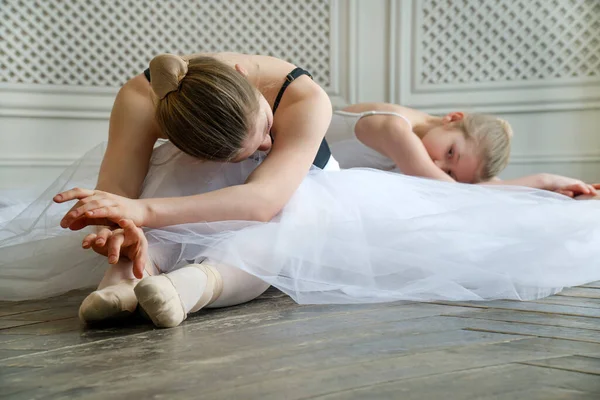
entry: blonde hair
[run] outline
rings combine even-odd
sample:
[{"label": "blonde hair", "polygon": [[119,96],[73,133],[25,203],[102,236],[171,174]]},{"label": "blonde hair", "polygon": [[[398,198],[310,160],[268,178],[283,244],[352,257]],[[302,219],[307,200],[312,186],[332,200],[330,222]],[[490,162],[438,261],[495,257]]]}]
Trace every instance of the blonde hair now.
[{"label": "blonde hair", "polygon": [[481,114],[473,113],[475,114],[466,114],[462,120],[457,122],[460,129],[462,129],[467,139],[473,140],[478,148],[482,156],[482,165],[479,177],[479,181],[486,181],[491,179],[498,175],[508,164],[510,155],[511,141],[513,135],[513,131],[509,123],[504,120],[491,115]]},{"label": "blonde hair", "polygon": [[200,56],[187,60],[179,56],[170,54],[161,54],[152,59],[150,67],[151,86],[158,98],[156,106],[156,120],[161,131],[180,150],[196,158],[219,161],[228,161],[235,157],[241,150],[259,109],[257,90],[236,70],[212,57]]}]

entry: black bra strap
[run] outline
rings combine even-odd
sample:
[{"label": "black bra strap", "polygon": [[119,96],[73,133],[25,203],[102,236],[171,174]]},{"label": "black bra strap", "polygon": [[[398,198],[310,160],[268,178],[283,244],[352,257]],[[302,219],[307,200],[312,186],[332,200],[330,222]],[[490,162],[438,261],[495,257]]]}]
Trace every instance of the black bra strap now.
[{"label": "black bra strap", "polygon": [[307,71],[301,68],[297,67],[289,73],[286,77],[286,79],[277,95],[273,108],[273,114],[275,114],[280,102],[283,95],[286,89],[294,80],[303,75],[306,75],[313,79],[312,75]]}]

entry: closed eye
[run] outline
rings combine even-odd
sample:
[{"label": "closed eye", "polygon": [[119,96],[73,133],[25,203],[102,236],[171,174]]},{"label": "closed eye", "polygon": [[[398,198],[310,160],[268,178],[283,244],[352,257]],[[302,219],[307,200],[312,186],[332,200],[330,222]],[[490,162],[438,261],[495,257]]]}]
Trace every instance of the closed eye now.
[{"label": "closed eye", "polygon": [[449,150],[448,151],[447,156],[448,154],[448,159],[451,159],[453,157],[454,153],[454,146],[451,146]]},{"label": "closed eye", "polygon": [[270,123],[266,111],[265,114],[265,122],[266,120],[265,129],[265,136],[269,134],[270,132]]}]

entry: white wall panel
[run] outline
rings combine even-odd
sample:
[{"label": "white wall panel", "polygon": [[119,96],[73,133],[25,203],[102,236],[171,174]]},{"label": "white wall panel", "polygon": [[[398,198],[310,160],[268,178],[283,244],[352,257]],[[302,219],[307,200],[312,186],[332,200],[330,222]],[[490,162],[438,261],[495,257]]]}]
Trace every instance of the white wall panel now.
[{"label": "white wall panel", "polygon": [[600,0],[281,0],[110,1],[106,0],[0,0],[0,144],[0,188],[41,184],[86,150],[106,138],[110,108],[119,85],[131,76],[142,71],[157,52],[236,51],[270,54],[285,58],[310,70],[331,96],[334,106],[363,101],[390,101],[436,113],[459,110],[495,113],[510,121],[515,129],[513,159],[504,176],[513,176],[546,170],[600,182]]}]

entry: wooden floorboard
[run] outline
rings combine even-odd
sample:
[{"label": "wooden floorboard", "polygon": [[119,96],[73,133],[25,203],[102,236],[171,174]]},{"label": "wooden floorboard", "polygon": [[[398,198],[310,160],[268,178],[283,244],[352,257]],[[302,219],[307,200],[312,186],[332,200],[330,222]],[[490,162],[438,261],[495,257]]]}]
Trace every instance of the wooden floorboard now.
[{"label": "wooden floorboard", "polygon": [[336,305],[300,306],[273,288],[253,302],[225,309],[203,310],[174,329],[158,330],[139,317],[103,326],[83,327],[77,319],[77,308],[88,291],[73,292],[53,299],[13,303],[0,302],[0,398],[29,399],[133,399],[137,398],[196,399],[305,399],[312,398],[335,399],[414,399],[599,399],[600,392],[600,283],[595,282],[537,302],[498,301],[475,303],[396,303],[342,306]]},{"label": "wooden floorboard", "polygon": [[557,296],[579,297],[588,298],[600,299],[600,288],[594,288],[577,287],[573,288],[565,288],[562,292],[557,294]]},{"label": "wooden floorboard", "polygon": [[578,398],[597,399],[600,395],[600,384],[596,376],[574,372],[532,366],[510,364],[506,365],[487,367],[443,374],[433,375],[411,379],[404,379],[394,380],[374,387],[370,386],[331,395],[320,397],[322,399],[382,399],[401,398],[406,400],[419,399],[438,399],[459,400],[494,398],[519,399],[531,399],[525,393],[531,393],[533,389],[543,389],[547,393],[566,390],[568,395],[578,394]]},{"label": "wooden floorboard", "polygon": [[600,375],[600,358],[585,356],[574,355],[540,360],[532,360],[521,363],[528,365],[532,365],[577,372]]},{"label": "wooden floorboard", "polygon": [[583,288],[593,288],[600,289],[600,281],[595,281],[597,282],[593,282],[586,284],[580,286]]}]

